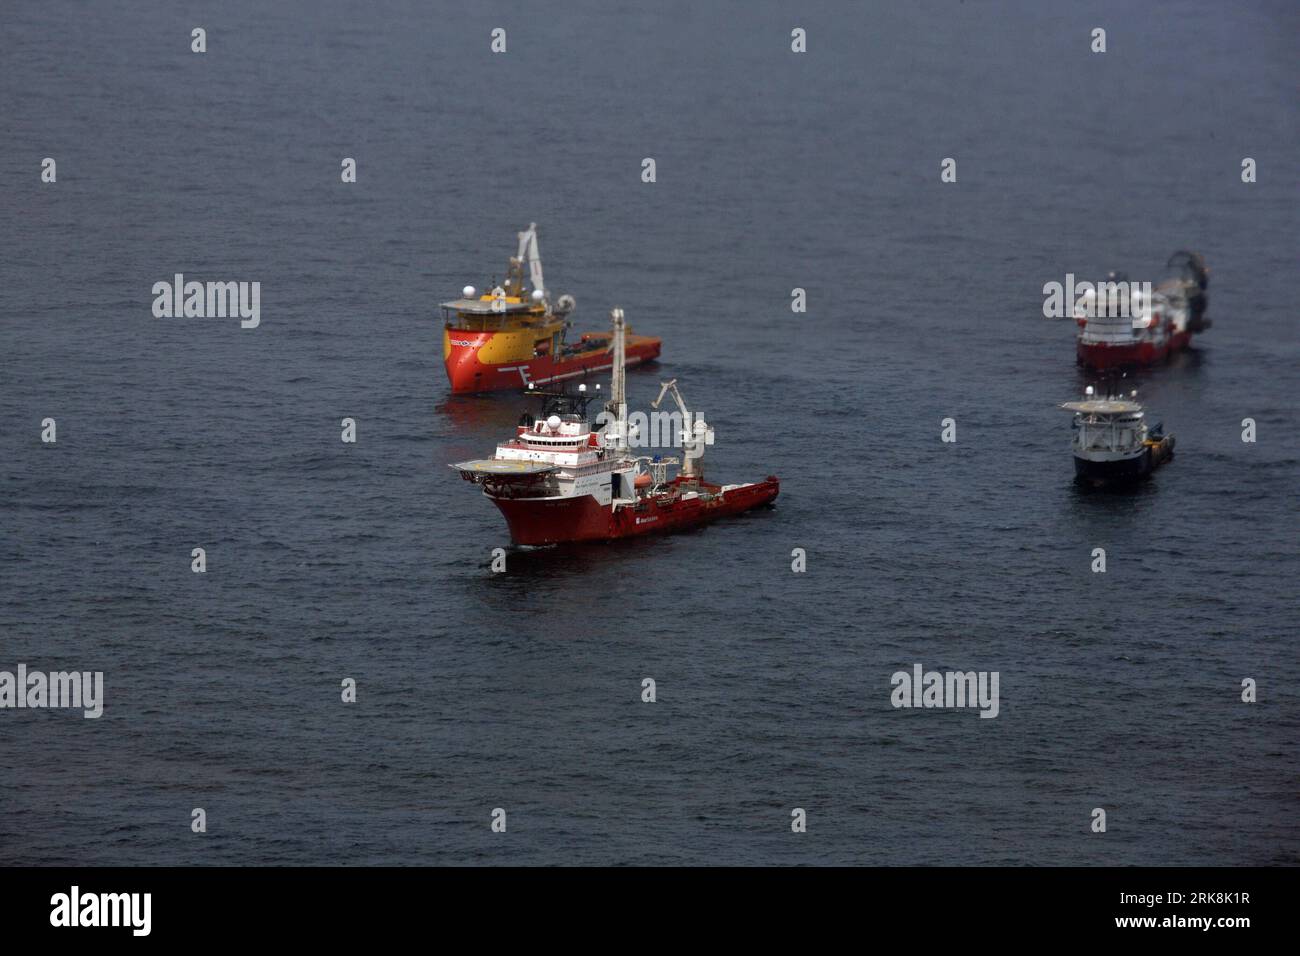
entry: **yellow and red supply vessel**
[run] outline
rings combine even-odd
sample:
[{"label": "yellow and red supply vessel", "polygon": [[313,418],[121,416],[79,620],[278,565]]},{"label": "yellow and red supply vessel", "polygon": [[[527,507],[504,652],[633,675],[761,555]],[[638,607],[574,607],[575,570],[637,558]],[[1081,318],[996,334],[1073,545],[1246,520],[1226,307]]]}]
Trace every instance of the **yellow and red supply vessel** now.
[{"label": "yellow and red supply vessel", "polygon": [[[461,298],[441,304],[444,320],[444,361],[453,394],[515,389],[530,383],[541,385],[609,370],[612,362],[610,333],[583,333],[577,342],[566,342],[569,315],[577,304],[571,295],[560,295],[553,306],[544,282],[535,222],[519,235],[518,255],[510,259],[506,281],[480,296],[472,285],[464,287]],[[658,358],[661,348],[660,338],[627,334],[626,363],[632,366]],[[528,263],[531,290],[525,290],[524,263]]]}]

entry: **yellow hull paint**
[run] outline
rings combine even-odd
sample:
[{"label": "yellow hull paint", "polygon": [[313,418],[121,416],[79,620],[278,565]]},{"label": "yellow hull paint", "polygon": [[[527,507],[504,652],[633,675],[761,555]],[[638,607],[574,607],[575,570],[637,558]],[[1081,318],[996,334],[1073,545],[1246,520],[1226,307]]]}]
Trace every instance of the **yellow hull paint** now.
[{"label": "yellow hull paint", "polygon": [[498,365],[530,360],[534,357],[538,342],[550,342],[554,334],[563,328],[563,321],[558,321],[515,329],[475,331],[444,327],[444,363],[450,357],[452,349],[452,339],[459,341],[473,340],[479,342],[477,353],[479,362],[485,365]]}]

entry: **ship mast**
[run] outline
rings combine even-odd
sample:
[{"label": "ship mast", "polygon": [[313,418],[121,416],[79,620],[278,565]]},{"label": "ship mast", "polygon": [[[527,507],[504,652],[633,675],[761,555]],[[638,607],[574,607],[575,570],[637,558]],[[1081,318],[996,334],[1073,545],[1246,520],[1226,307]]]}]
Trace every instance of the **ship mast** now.
[{"label": "ship mast", "polygon": [[616,416],[607,432],[611,441],[607,447],[620,453],[627,451],[627,412],[625,388],[625,329],[624,314],[622,308],[616,308],[611,311],[613,330],[611,349],[613,353],[611,369],[611,396],[606,405],[606,410]]}]

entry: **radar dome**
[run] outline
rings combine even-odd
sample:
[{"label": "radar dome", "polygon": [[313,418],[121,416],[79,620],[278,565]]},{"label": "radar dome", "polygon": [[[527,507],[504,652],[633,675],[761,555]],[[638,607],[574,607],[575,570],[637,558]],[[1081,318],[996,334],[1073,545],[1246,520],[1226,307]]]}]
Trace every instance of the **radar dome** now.
[{"label": "radar dome", "polygon": [[463,298],[473,298],[476,294],[476,290],[474,286],[470,285],[466,285],[462,291]]},{"label": "radar dome", "polygon": [[549,429],[553,431],[558,430],[561,424],[561,419],[558,415],[554,415],[549,416],[546,422]]}]

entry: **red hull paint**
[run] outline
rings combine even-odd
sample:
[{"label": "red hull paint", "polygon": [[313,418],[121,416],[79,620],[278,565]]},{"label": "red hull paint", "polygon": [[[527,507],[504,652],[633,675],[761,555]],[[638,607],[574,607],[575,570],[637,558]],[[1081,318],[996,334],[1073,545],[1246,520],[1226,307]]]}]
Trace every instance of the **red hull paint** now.
[{"label": "red hull paint", "polygon": [[[769,503],[779,495],[779,479],[770,476],[763,481],[729,490],[707,503],[699,498],[664,501],[654,498],[645,500],[635,507],[612,508],[598,504],[591,496],[552,500],[492,498],[507,520],[513,542],[522,545],[543,545],[569,542],[607,540],[675,531],[696,526]],[[703,485],[703,490],[716,492],[717,486]]]},{"label": "red hull paint", "polygon": [[[600,349],[557,360],[548,355],[497,365],[485,365],[479,361],[477,347],[453,346],[445,362],[452,393],[457,394],[523,389],[530,380],[540,385],[611,369],[612,356],[607,350]],[[642,336],[631,336],[626,345],[626,365],[631,366],[658,359],[661,349],[661,339]],[[476,343],[488,337],[478,333],[458,332],[458,336],[463,340]]]},{"label": "red hull paint", "polygon": [[1149,366],[1165,360],[1190,345],[1191,332],[1173,332],[1165,344],[1159,346],[1148,341],[1124,345],[1077,344],[1077,362],[1093,369],[1102,369],[1122,367]]}]

